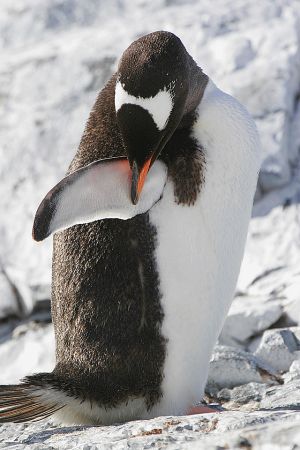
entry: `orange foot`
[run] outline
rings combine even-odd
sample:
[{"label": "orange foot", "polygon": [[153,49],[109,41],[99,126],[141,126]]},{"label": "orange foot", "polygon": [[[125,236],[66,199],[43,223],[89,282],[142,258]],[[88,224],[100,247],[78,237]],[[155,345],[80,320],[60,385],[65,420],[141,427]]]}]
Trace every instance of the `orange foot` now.
[{"label": "orange foot", "polygon": [[197,406],[193,406],[188,409],[187,415],[201,414],[210,413],[214,413],[219,412],[218,410],[211,408],[207,406],[201,405]]}]

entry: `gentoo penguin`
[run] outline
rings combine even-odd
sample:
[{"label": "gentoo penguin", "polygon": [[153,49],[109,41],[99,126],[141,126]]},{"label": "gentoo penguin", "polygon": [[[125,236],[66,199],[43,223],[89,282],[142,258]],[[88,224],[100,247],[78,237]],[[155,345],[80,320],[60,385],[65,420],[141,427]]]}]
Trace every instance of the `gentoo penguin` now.
[{"label": "gentoo penguin", "polygon": [[179,38],[168,32],[160,31],[143,36],[131,44],[122,56],[117,70],[100,93],[92,110],[77,152],[64,179],[48,193],[38,209],[33,228],[33,237],[40,241],[54,232],[52,311],[56,342],[56,365],[53,372],[27,376],[20,385],[0,386],[0,421],[27,421],[53,416],[56,421],[66,424],[104,424],[163,415],[178,415],[187,413],[190,407],[201,400],[206,382],[210,357],[233,297],[243,253],[260,163],[260,144],[255,125],[249,114],[239,102],[219,89],[197,65],[188,53]]}]

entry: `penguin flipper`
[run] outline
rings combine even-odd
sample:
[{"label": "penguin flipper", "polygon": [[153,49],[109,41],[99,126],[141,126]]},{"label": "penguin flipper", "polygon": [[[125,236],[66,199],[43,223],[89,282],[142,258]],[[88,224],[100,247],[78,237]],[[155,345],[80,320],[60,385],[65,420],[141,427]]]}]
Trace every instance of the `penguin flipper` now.
[{"label": "penguin flipper", "polygon": [[32,234],[35,241],[40,241],[57,231],[65,229],[77,224],[87,223],[102,219],[115,218],[126,220],[149,210],[161,198],[167,176],[167,167],[162,161],[155,161],[148,173],[138,204],[133,205],[130,198],[131,170],[127,158],[112,158],[94,162],[72,173],[64,178],[53,188],[47,194],[39,206],[35,216]]}]

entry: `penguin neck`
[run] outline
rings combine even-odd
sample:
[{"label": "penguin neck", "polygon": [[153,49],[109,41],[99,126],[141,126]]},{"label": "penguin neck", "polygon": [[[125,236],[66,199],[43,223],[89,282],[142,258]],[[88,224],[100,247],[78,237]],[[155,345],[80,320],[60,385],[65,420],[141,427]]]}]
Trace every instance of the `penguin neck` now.
[{"label": "penguin neck", "polygon": [[188,94],[185,106],[184,114],[183,119],[184,121],[185,116],[188,116],[195,112],[196,109],[200,103],[204,93],[206,87],[209,80],[209,77],[204,73],[200,67],[198,67],[194,60],[190,56],[190,68],[189,87]]}]

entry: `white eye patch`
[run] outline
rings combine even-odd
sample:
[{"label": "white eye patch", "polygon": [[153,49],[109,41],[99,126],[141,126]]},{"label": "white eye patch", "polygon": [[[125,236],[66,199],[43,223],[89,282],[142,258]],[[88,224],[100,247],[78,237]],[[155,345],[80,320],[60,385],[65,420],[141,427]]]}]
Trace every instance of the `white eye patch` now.
[{"label": "white eye patch", "polygon": [[116,82],[115,95],[115,106],[116,112],[120,109],[123,104],[130,104],[137,105],[141,107],[147,111],[152,117],[157,127],[160,131],[164,129],[168,121],[170,115],[173,108],[173,102],[172,97],[170,93],[166,88],[158,92],[155,96],[146,98],[140,97],[136,97],[128,93],[123,87],[120,81]]}]

